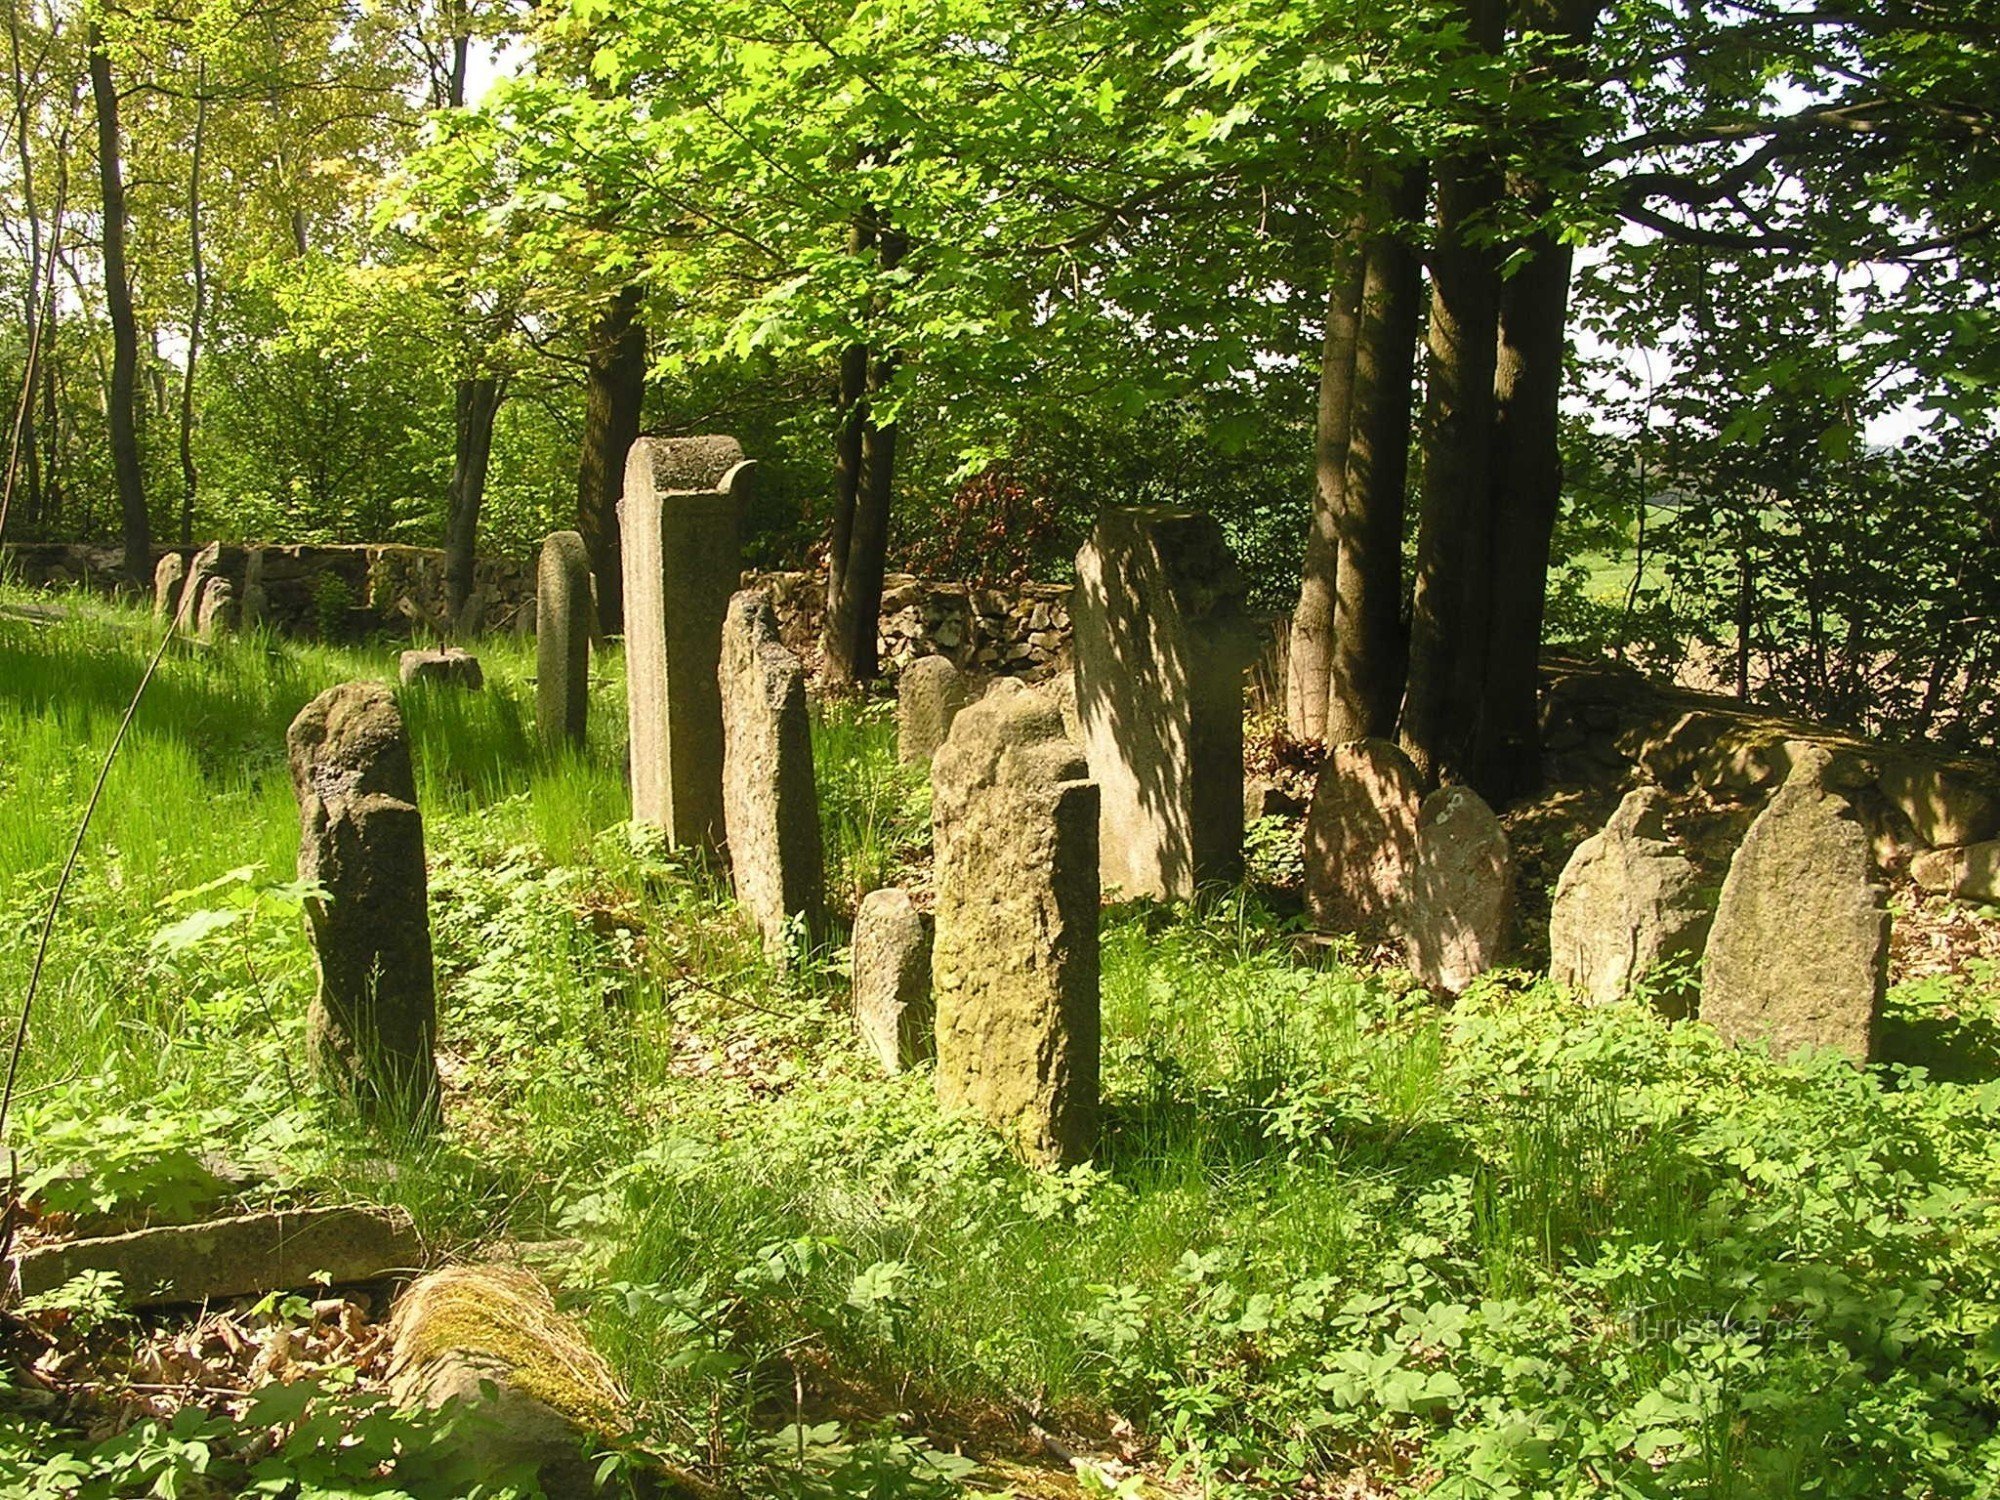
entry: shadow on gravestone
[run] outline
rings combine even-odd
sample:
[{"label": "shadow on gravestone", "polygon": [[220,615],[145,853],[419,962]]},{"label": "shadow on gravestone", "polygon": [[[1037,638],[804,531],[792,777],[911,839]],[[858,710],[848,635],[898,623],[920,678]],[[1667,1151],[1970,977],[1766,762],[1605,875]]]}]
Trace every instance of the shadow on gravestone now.
[{"label": "shadow on gravestone", "polygon": [[1244,611],[1245,582],[1214,518],[1202,513],[1161,508],[1125,508],[1104,512],[1077,557],[1072,619],[1076,698],[1090,772],[1100,786],[1102,882],[1126,897],[1189,899],[1201,882],[1234,879],[1241,869],[1243,830],[1243,675],[1255,654],[1255,637]]},{"label": "shadow on gravestone", "polygon": [[618,511],[621,533],[633,817],[662,828],[672,844],[719,848],[724,838],[722,710],[718,677],[723,620],[741,574],[739,528],[755,469],[733,438],[712,436],[680,439],[641,437],[630,448]]}]

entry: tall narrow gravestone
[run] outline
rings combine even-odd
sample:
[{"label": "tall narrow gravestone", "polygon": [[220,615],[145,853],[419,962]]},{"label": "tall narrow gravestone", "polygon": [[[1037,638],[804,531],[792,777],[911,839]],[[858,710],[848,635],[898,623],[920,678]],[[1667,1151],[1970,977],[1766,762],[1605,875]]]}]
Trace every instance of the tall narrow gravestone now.
[{"label": "tall narrow gravestone", "polygon": [[221,574],[221,545],[220,541],[209,543],[195,553],[187,565],[185,582],[181,590],[175,616],[176,626],[185,631],[196,631],[199,621],[199,612],[208,583]]},{"label": "tall narrow gravestone", "polygon": [[1091,1154],[1097,1131],[1100,1040],[1098,918],[1098,791],[1078,750],[1063,734],[1059,709],[1046,697],[1004,679],[980,702],[960,712],[933,762],[936,899],[933,971],[938,1095],[942,1107],[978,1113],[1037,1165],[1072,1165]]},{"label": "tall narrow gravestone", "polygon": [[780,958],[788,951],[788,928],[797,919],[811,938],[824,929],[823,855],[803,670],[798,658],[781,644],[771,598],[762,590],[743,590],[730,600],[722,635],[720,677],[724,737],[724,797],[727,844],[736,896],[758,927],[767,953]]},{"label": "tall narrow gravestone", "polygon": [[538,566],[536,599],[537,727],[545,744],[582,746],[586,738],[592,605],[588,552],[580,533],[572,530],[551,533],[542,544]]},{"label": "tall narrow gravestone", "polygon": [[1129,897],[1187,898],[1201,881],[1233,878],[1241,867],[1243,827],[1243,673],[1252,656],[1253,636],[1244,613],[1245,582],[1215,520],[1205,514],[1158,508],[1127,508],[1103,514],[1077,558],[1077,581],[1072,608],[1077,702],[1090,774],[1101,786],[1101,850],[1103,883]]},{"label": "tall narrow gravestone", "polygon": [[716,436],[680,439],[640,438],[630,448],[619,509],[624,587],[633,818],[659,826],[673,843],[718,847],[724,838],[722,716],[718,672],[724,615],[740,580],[739,520],[755,470],[733,438]]},{"label": "tall narrow gravestone", "polygon": [[1765,1040],[1780,1057],[1807,1045],[1835,1048],[1862,1062],[1872,1056],[1886,984],[1889,917],[1873,878],[1869,839],[1850,804],[1825,783],[1833,759],[1823,747],[1809,746],[1794,762],[1786,780],[1749,828],[1725,879],[1705,954],[1699,1016],[1733,1041]]},{"label": "tall narrow gravestone", "polygon": [[156,620],[174,620],[177,616],[177,610],[186,576],[186,560],[180,553],[170,552],[161,556],[156,565],[154,577],[154,600],[153,615]]},{"label": "tall narrow gravestone", "polygon": [[423,833],[407,736],[393,693],[381,684],[355,681],[324,691],[299,713],[286,735],[290,770],[302,820],[297,876],[326,892],[305,902],[320,978],[309,1016],[309,1055],[315,1073],[369,1117],[424,1128],[436,1123],[440,1086],[433,1053],[436,1014]]}]

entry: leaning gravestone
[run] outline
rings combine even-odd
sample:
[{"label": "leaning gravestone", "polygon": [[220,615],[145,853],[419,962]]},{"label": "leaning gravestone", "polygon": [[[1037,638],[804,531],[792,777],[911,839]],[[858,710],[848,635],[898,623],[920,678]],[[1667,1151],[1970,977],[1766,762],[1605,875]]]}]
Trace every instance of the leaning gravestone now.
[{"label": "leaning gravestone", "polygon": [[369,1117],[426,1128],[436,1125],[440,1086],[433,1053],[436,1013],[423,835],[408,741],[392,691],[377,682],[352,682],[322,692],[298,714],[287,735],[290,771],[302,818],[298,877],[327,893],[306,901],[320,983],[309,1016],[309,1056],[316,1073]]},{"label": "leaning gravestone", "polygon": [[1637,981],[1666,964],[1699,960],[1713,915],[1702,895],[1697,870],[1672,842],[1663,819],[1668,799],[1658,788],[1642,787],[1627,794],[1602,831],[1581,843],[1565,867],[1556,886],[1550,922],[1551,975],[1555,980],[1581,992],[1592,1004],[1609,1004],[1625,997]]},{"label": "leaning gravestone", "polygon": [[869,893],[860,903],[854,923],[852,943],[853,993],[857,1024],[863,1040],[889,1074],[898,1074],[935,1054],[932,980],[933,918],[917,908],[906,890],[883,888]]},{"label": "leaning gravestone", "polygon": [[1243,672],[1252,655],[1252,635],[1244,611],[1245,582],[1215,520],[1206,514],[1160,508],[1127,508],[1105,512],[1079,554],[1072,612],[1076,694],[1090,774],[1100,785],[1102,882],[1129,897],[1188,898],[1202,881],[1233,878],[1241,867],[1243,828]]},{"label": "leaning gravestone", "polygon": [[763,590],[743,590],[730,599],[721,637],[720,680],[724,751],[723,783],[726,838],[736,896],[758,926],[767,953],[781,959],[788,950],[788,929],[801,919],[810,938],[824,931],[824,870],[818,804],[802,664],[781,642],[770,597]]},{"label": "leaning gravestone", "polygon": [[588,553],[581,535],[574,530],[551,533],[543,542],[538,565],[536,601],[537,722],[545,744],[582,746],[586,737],[592,605]]},{"label": "leaning gravestone", "polygon": [[1326,756],[1307,811],[1303,840],[1306,901],[1315,924],[1336,931],[1369,931],[1391,926],[1411,890],[1415,870],[1418,820],[1422,797],[1417,773],[1401,748],[1384,739],[1360,739],[1336,745]]},{"label": "leaning gravestone", "polygon": [[483,669],[476,655],[457,647],[405,650],[399,656],[399,679],[403,684],[424,683],[440,686],[478,690],[484,687]]},{"label": "leaning gravestone", "polygon": [[1032,1163],[1071,1165],[1091,1154],[1097,1131],[1100,1038],[1098,791],[1077,748],[1063,734],[1059,709],[1044,696],[1004,678],[979,702],[961,712],[933,761],[936,931],[933,955],[938,1097],[943,1108],[980,1114]]},{"label": "leaning gravestone", "polygon": [[946,656],[928,655],[912,660],[899,671],[897,682],[898,757],[902,764],[928,764],[948,733],[953,719],[964,707],[969,695],[966,677]]},{"label": "leaning gravestone", "polygon": [[1420,806],[1415,845],[1414,877],[1409,900],[1397,917],[1413,973],[1426,988],[1455,995],[1497,962],[1509,933],[1514,904],[1514,864],[1508,836],[1491,808],[1470,788],[1454,785],[1433,792]]},{"label": "leaning gravestone", "polygon": [[197,629],[199,611],[208,582],[220,574],[221,542],[210,542],[193,555],[187,566],[187,576],[181,591],[175,616],[176,624],[183,630]]},{"label": "leaning gravestone", "polygon": [[1765,1040],[1780,1057],[1807,1045],[1839,1049],[1860,1062],[1872,1056],[1886,983],[1889,920],[1880,889],[1873,882],[1869,838],[1848,801],[1825,784],[1834,758],[1816,744],[1801,751],[1784,783],[1749,828],[1729,867],[1706,951],[1699,1016],[1732,1041]]},{"label": "leaning gravestone", "polygon": [[243,589],[240,605],[240,627],[247,629],[267,624],[269,612],[269,596],[264,580],[265,552],[260,546],[246,550]]},{"label": "leaning gravestone", "polygon": [[620,509],[633,816],[664,829],[671,843],[719,846],[724,836],[722,781],[722,717],[718,673],[723,619],[741,578],[739,524],[755,468],[732,437],[672,439],[641,437],[629,450]]},{"label": "leaning gravestone", "polygon": [[154,577],[154,618],[170,620],[177,618],[177,610],[187,572],[186,560],[180,553],[168,552],[157,561]]},{"label": "leaning gravestone", "polygon": [[236,594],[233,586],[227,578],[212,576],[207,579],[200,598],[196,622],[198,638],[203,641],[212,641],[233,633],[236,628],[238,616]]}]

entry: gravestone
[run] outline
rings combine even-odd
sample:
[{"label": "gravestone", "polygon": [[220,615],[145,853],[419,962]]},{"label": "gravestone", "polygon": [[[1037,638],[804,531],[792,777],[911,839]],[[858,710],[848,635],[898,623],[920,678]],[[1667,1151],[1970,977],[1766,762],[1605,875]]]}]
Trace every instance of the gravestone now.
[{"label": "gravestone", "polygon": [[855,918],[852,943],[853,991],[857,1025],[864,1043],[890,1074],[897,1074],[935,1055],[932,979],[933,918],[917,908],[906,890],[883,888],[869,893],[861,902]]},{"label": "gravestone", "polygon": [[265,582],[265,550],[259,547],[247,549],[245,556],[244,579],[239,615],[241,628],[248,629],[267,625],[269,616],[269,597]]},{"label": "gravestone", "polygon": [[965,705],[969,694],[966,678],[945,656],[927,655],[907,663],[897,676],[898,757],[902,764],[928,763],[948,733],[953,719]]},{"label": "gravestone", "polygon": [[824,931],[824,868],[803,666],[780,642],[776,617],[767,592],[745,589],[730,599],[721,637],[720,680],[724,751],[723,780],[726,838],[736,897],[758,926],[767,953],[781,960],[788,951],[788,929],[795,919],[802,919],[809,939]]},{"label": "gravestone", "polygon": [[1442,788],[1425,798],[1419,810],[1411,897],[1395,918],[1405,943],[1412,972],[1427,989],[1455,995],[1497,962],[1509,934],[1514,902],[1514,864],[1508,836],[1491,808],[1470,788],[1455,785]]},{"label": "gravestone", "polygon": [[1001,679],[980,702],[961,711],[932,763],[936,900],[933,960],[938,1096],[942,1107],[981,1115],[1032,1163],[1065,1166],[1085,1159],[1094,1147],[1097,1127],[1100,1036],[1098,790],[1077,747],[1063,734],[1059,707],[1011,679]]},{"label": "gravestone", "polygon": [[588,553],[581,535],[574,530],[553,532],[544,541],[539,558],[535,614],[537,675],[536,702],[538,727],[545,744],[583,746],[586,736],[588,709],[588,681],[593,609]]},{"label": "gravestone", "polygon": [[176,614],[176,623],[183,630],[198,629],[198,616],[208,583],[220,574],[221,542],[208,543],[194,554],[187,566],[187,576],[181,592]]},{"label": "gravestone", "polygon": [[305,900],[320,982],[309,1014],[308,1055],[315,1073],[368,1116],[429,1129],[437,1122],[439,1083],[433,1053],[436,1017],[423,832],[407,735],[392,691],[377,682],[351,682],[326,690],[301,710],[286,735],[290,772],[302,819],[298,879],[325,889],[326,897]]},{"label": "gravestone", "polygon": [[476,655],[457,647],[404,650],[399,656],[399,679],[404,684],[421,683],[476,690],[484,687],[483,670]]},{"label": "gravestone", "polygon": [[200,597],[196,623],[198,638],[204,641],[212,641],[235,632],[238,616],[235,589],[228,579],[218,576],[209,576]]},{"label": "gravestone", "polygon": [[723,437],[675,439],[642,437],[630,448],[619,510],[622,546],[633,816],[663,829],[673,844],[719,847],[724,837],[722,716],[718,672],[724,615],[741,578],[739,523],[755,470],[733,438]]},{"label": "gravestone", "polygon": [[1245,582],[1216,522],[1205,514],[1160,508],[1129,508],[1106,511],[1078,554],[1072,615],[1076,697],[1090,773],[1100,786],[1102,883],[1128,897],[1186,899],[1202,881],[1233,879],[1241,869],[1243,828],[1243,673],[1253,654],[1253,636],[1244,611]]},{"label": "gravestone", "polygon": [[1706,951],[1699,1016],[1731,1041],[1766,1041],[1780,1057],[1807,1045],[1835,1048],[1862,1062],[1872,1056],[1886,983],[1889,922],[1881,891],[1873,882],[1869,838],[1849,802],[1825,783],[1833,759],[1823,748],[1810,745],[1795,759],[1787,779],[1750,826],[1728,869]]},{"label": "gravestone", "polygon": [[1326,756],[1307,811],[1303,839],[1304,875],[1307,906],[1315,925],[1327,930],[1368,932],[1393,926],[1397,913],[1409,895],[1414,876],[1421,791],[1417,773],[1400,747],[1383,739],[1360,739],[1337,744]]},{"label": "gravestone", "polygon": [[180,553],[168,552],[157,561],[154,577],[154,600],[153,615],[156,620],[173,620],[177,618],[177,612],[187,571],[186,559]]},{"label": "gravestone", "polygon": [[1624,999],[1635,983],[1667,963],[1699,961],[1712,918],[1696,869],[1672,842],[1663,819],[1669,800],[1658,788],[1642,787],[1627,794],[1602,831],[1581,843],[1566,865],[1556,887],[1550,921],[1551,976],[1581,993],[1594,1005]]}]

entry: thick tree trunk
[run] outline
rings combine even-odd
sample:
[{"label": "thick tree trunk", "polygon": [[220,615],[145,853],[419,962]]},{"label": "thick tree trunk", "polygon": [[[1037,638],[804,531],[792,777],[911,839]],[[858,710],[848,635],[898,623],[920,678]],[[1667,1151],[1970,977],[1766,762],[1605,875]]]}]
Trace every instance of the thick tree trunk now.
[{"label": "thick tree trunk", "polygon": [[102,250],[104,289],[113,336],[113,357],[107,410],[110,446],[122,521],[125,573],[136,584],[149,583],[152,571],[150,519],[145,498],[136,419],[139,346],[126,254],[127,219],[120,147],[119,103],[101,30],[94,22],[89,29],[89,73],[97,118],[98,160],[103,213]]},{"label": "thick tree trunk", "polygon": [[180,392],[179,429],[179,456],[183,485],[179,540],[191,544],[199,478],[192,448],[195,417],[195,382],[202,335],[207,289],[205,258],[201,224],[203,151],[208,107],[205,89],[205,63],[197,68],[198,95],[191,153],[188,201],[188,218],[192,297],[187,333],[187,347]]},{"label": "thick tree trunk", "polygon": [[1490,801],[1506,802],[1535,791],[1542,781],[1538,707],[1539,659],[1552,535],[1559,508],[1562,479],[1558,411],[1563,369],[1572,252],[1547,236],[1537,236],[1529,242],[1529,260],[1506,285],[1502,295],[1495,387],[1494,525],[1491,551],[1492,601],[1473,781]]},{"label": "thick tree trunk", "polygon": [[1414,169],[1389,173],[1381,195],[1387,223],[1370,237],[1365,257],[1356,348],[1343,513],[1340,517],[1332,667],[1328,691],[1326,736],[1329,741],[1392,735],[1403,693],[1406,644],[1402,620],[1402,551],[1420,291],[1419,259],[1405,235],[1421,215],[1427,179]]},{"label": "thick tree trunk", "polygon": [[[834,677],[854,684],[872,680],[878,673],[879,620],[885,575],[897,433],[895,427],[876,424],[871,414],[862,431],[862,487],[856,503],[845,568],[844,595],[848,618],[845,626],[847,655]],[[888,384],[894,373],[894,360],[873,361],[868,382],[871,398]]]},{"label": "thick tree trunk", "polygon": [[592,331],[586,361],[586,400],[578,476],[578,529],[584,540],[596,586],[599,628],[608,635],[622,632],[622,582],[620,537],[616,507],[621,496],[625,460],[641,426],[647,359],[646,331],[639,317],[641,291],[628,286],[606,308]]},{"label": "thick tree trunk", "polygon": [[1330,267],[1315,424],[1315,492],[1304,552],[1299,600],[1294,610],[1287,652],[1286,716],[1291,735],[1306,740],[1328,740],[1328,700],[1335,650],[1340,535],[1349,507],[1346,493],[1356,351],[1368,215],[1360,211],[1334,245]]},{"label": "thick tree trunk", "polygon": [[38,362],[46,357],[42,342],[43,324],[40,309],[43,273],[42,224],[37,196],[30,128],[31,108],[21,46],[19,5],[9,4],[8,18],[16,148],[19,160],[22,208],[28,233],[29,263],[23,286],[23,339],[27,354],[9,455],[4,501],[0,501],[0,532],[4,532],[17,481],[25,477],[24,512],[31,527],[39,521],[43,503],[42,459],[35,410]]},{"label": "thick tree trunk", "polygon": [[457,384],[455,406],[455,456],[449,491],[443,566],[449,615],[456,621],[472,591],[479,515],[483,500],[495,420],[505,392],[505,381],[492,375],[461,379]]}]

